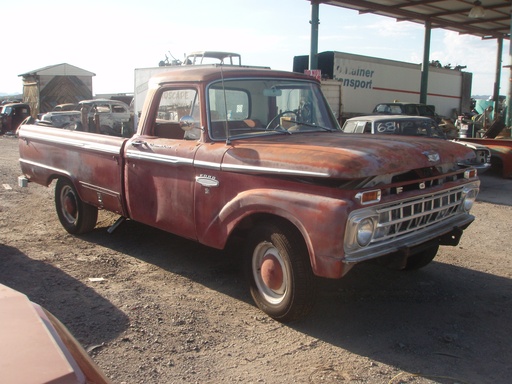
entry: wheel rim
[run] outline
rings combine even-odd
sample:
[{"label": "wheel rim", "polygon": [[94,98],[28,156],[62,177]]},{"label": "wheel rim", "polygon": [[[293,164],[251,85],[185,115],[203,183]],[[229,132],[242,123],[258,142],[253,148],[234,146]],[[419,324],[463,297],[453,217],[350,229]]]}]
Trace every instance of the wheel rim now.
[{"label": "wheel rim", "polygon": [[77,216],[77,200],[74,192],[71,187],[65,186],[61,191],[61,210],[62,214],[66,221],[73,225],[76,222]]},{"label": "wheel rim", "polygon": [[284,261],[276,247],[270,243],[266,242],[259,244],[254,251],[252,261],[252,269],[255,283],[259,291],[267,302],[271,304],[280,304],[284,299],[288,291],[289,277],[287,268]]}]

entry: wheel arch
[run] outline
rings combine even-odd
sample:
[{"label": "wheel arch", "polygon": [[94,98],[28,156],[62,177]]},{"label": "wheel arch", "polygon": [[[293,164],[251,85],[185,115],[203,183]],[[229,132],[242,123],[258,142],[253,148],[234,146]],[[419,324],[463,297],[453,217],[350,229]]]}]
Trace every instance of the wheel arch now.
[{"label": "wheel arch", "polygon": [[77,190],[72,181],[68,178],[61,177],[57,179],[55,190],[55,205],[59,220],[66,231],[71,234],[77,235],[89,232],[94,228],[97,222],[98,214],[98,208],[83,201],[79,196]]},{"label": "wheel arch", "polygon": [[279,226],[286,226],[291,230],[296,231],[302,238],[307,248],[310,255],[311,255],[310,243],[308,240],[308,235],[303,225],[298,221],[292,217],[288,217],[287,215],[280,215],[275,213],[263,212],[256,212],[242,218],[233,229],[228,236],[228,240],[233,237],[244,237],[253,229],[257,226],[266,223],[271,224],[275,224]]},{"label": "wheel arch", "polygon": [[[317,254],[319,249],[325,260],[325,255],[342,255],[343,250],[342,241],[344,230],[344,222],[339,218],[346,215],[347,203],[339,199],[334,199],[321,196],[314,196],[299,192],[276,190],[252,190],[239,194],[223,208],[211,223],[198,233],[198,238],[201,243],[220,249],[224,248],[229,241],[245,235],[258,224],[267,220],[272,221],[278,220],[282,224],[290,225],[299,232],[305,243],[309,256],[312,269],[317,275],[326,275],[326,269],[331,269],[330,261],[325,265],[318,265],[320,259]],[[326,236],[322,228],[327,227],[334,233],[338,232],[339,236]],[[325,211],[322,207],[328,206],[332,209]],[[320,264],[326,264],[323,260]],[[336,228],[332,228],[335,224]]]},{"label": "wheel arch", "polygon": [[35,182],[48,187],[52,184],[52,182],[60,178],[65,178],[71,181],[76,186],[76,178],[74,178],[70,172],[63,169],[48,166],[38,163],[24,159],[20,159],[20,165],[22,172],[31,182]]},{"label": "wheel arch", "polygon": [[79,198],[85,201],[84,198],[82,188],[80,188],[80,184],[77,178],[72,176],[70,173],[65,172],[61,172],[59,173],[55,173],[48,176],[46,185],[49,187],[51,185],[61,179],[68,180],[73,186]]}]

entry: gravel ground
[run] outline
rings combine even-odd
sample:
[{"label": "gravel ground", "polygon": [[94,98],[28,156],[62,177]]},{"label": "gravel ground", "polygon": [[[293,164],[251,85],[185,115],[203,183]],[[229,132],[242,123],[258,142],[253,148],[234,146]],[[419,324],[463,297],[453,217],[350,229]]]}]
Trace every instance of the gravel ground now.
[{"label": "gravel ground", "polygon": [[[0,282],[22,292],[57,316],[70,330],[114,383],[213,383],[228,382],[263,383],[508,383],[512,374],[511,332],[512,328],[511,193],[511,181],[490,175],[483,177],[481,198],[473,209],[476,220],[465,233],[458,247],[442,247],[434,262],[420,271],[409,273],[388,270],[373,264],[359,264],[342,280],[323,282],[320,297],[312,315],[298,322],[284,325],[267,317],[254,306],[241,273],[236,254],[214,250],[128,220],[111,235],[105,231],[117,218],[108,212],[100,212],[98,225],[92,233],[77,238],[66,233],[57,220],[53,202],[53,189],[31,184],[23,189],[17,186],[19,170],[16,138],[0,135]],[[500,204],[493,203],[493,193],[498,195]]]}]

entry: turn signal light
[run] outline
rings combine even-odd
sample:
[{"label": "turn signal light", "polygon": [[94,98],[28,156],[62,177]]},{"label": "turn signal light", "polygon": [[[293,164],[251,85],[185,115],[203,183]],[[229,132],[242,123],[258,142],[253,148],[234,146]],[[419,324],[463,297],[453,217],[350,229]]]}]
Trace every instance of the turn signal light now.
[{"label": "turn signal light", "polygon": [[464,178],[466,179],[475,178],[477,175],[477,170],[475,169],[469,169],[471,170],[466,170],[464,174]]},{"label": "turn signal light", "polygon": [[356,199],[358,199],[362,205],[373,203],[377,203],[380,202],[381,198],[381,190],[371,190],[373,191],[369,191],[361,192],[356,195]]}]

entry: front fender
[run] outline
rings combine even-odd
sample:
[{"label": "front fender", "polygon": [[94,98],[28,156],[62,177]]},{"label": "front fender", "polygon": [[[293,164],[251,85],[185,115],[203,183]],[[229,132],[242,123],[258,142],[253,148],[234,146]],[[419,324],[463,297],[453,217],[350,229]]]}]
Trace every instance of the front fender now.
[{"label": "front fender", "polygon": [[230,235],[244,219],[257,214],[267,214],[285,219],[297,228],[304,238],[310,257],[312,267],[315,274],[322,276],[331,276],[334,272],[337,276],[341,271],[332,271],[333,263],[341,265],[341,260],[344,254],[343,247],[343,241],[347,217],[353,203],[349,200],[322,196],[284,190],[262,189],[253,189],[237,194],[232,200],[228,201],[214,218],[197,237],[201,243],[218,248],[223,248]]}]

